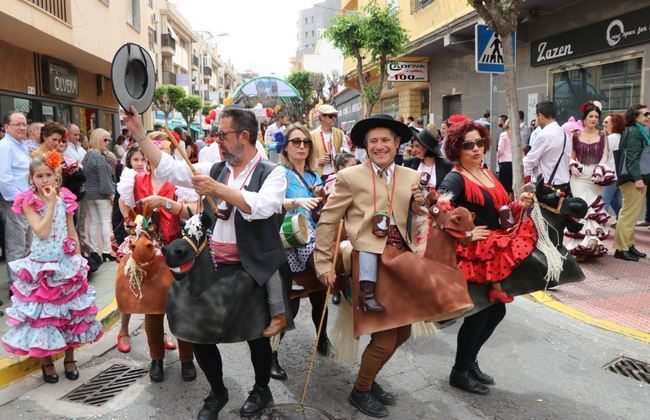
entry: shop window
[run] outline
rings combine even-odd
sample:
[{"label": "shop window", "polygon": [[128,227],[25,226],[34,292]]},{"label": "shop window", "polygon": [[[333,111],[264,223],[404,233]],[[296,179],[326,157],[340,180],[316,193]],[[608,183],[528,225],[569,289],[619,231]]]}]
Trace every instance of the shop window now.
[{"label": "shop window", "polygon": [[399,96],[394,96],[389,98],[383,99],[381,102],[381,112],[384,114],[388,114],[395,118],[397,117],[399,110]]},{"label": "shop window", "polygon": [[443,97],[443,120],[447,120],[451,115],[458,114],[462,114],[462,105],[461,94],[455,95],[448,95]]},{"label": "shop window", "polygon": [[66,104],[46,103],[42,103],[42,122],[46,123],[51,122],[58,122],[66,126],[71,123],[71,106]]},{"label": "shop window", "polygon": [[140,0],[127,0],[127,23],[140,32],[141,25],[140,6]]},{"label": "shop window", "polygon": [[572,116],[578,119],[582,119],[582,114],[578,108],[587,101],[598,100],[603,104],[603,115],[609,112],[621,112],[626,110],[629,106],[641,102],[642,57],[631,59],[555,72],[553,74],[552,98],[557,108],[557,120],[561,123],[565,122]]},{"label": "shop window", "polygon": [[148,29],[148,46],[150,51],[156,51],[156,42],[157,34],[155,30],[150,27]]},{"label": "shop window", "polygon": [[28,124],[35,121],[39,118],[35,113],[33,108],[35,104],[32,100],[24,98],[20,98],[9,96],[0,96],[0,109],[3,116],[7,113],[11,111],[16,110],[22,112],[26,116]]}]

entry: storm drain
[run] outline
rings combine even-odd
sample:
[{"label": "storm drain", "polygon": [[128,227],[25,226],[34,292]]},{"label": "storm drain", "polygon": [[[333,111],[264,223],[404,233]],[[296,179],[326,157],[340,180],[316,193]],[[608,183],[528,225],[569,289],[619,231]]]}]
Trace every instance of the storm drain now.
[{"label": "storm drain", "polygon": [[604,369],[614,373],[622,375],[626,377],[632,378],[650,385],[650,364],[626,357],[622,356],[609,363],[604,366]]},{"label": "storm drain", "polygon": [[149,371],[145,369],[135,368],[118,364],[114,364],[84,384],[62,397],[61,399],[66,401],[94,406],[101,406],[113,398],[145,375]]}]

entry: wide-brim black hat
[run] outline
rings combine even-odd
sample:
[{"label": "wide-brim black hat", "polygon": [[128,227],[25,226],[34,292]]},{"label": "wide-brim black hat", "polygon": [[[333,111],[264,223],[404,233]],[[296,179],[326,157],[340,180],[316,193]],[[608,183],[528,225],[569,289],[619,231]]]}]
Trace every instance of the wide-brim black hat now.
[{"label": "wide-brim black hat", "polygon": [[118,102],[125,111],[129,112],[133,105],[140,115],[148,109],[153,100],[155,85],[155,66],[151,57],[147,51],[139,45],[132,43],[128,43],[119,48],[112,61],[111,74],[111,80],[114,93]]},{"label": "wide-brim black hat", "polygon": [[400,138],[400,142],[403,143],[410,141],[412,137],[412,133],[408,126],[396,120],[391,116],[387,114],[376,114],[369,118],[361,120],[355,124],[351,131],[351,140],[357,147],[365,149],[365,136],[368,131],[375,128],[387,128],[392,130]]},{"label": "wide-brim black hat", "polygon": [[429,151],[433,153],[438,153],[439,151],[438,141],[431,132],[426,129],[422,129],[422,130],[418,132],[415,136],[417,141],[425,147]]}]

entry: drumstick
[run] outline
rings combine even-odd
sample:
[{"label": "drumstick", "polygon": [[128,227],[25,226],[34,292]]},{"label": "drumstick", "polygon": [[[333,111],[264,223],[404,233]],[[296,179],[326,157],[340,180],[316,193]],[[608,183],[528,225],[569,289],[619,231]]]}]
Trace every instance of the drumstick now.
[{"label": "drumstick", "polygon": [[[310,384],[317,347],[321,334],[324,322],[324,320],[328,307],[327,303],[329,298],[332,286],[328,285],[325,298],[325,304],[321,316],[319,325],[313,347],[311,358],[308,369],[307,375],[301,396],[300,405],[303,405],[306,398],[308,386]],[[335,244],[334,254],[332,266],[332,272],[336,275],[336,265],[342,233],[344,221],[342,218],[339,223]]]},{"label": "drumstick", "polygon": [[[191,170],[193,174],[197,175],[200,174],[194,167],[190,161],[187,155],[185,150],[179,146],[179,144],[166,124],[162,128],[166,133],[174,147],[178,150],[181,156],[184,160]],[[218,209],[211,196],[205,196],[214,214],[218,214]]]}]

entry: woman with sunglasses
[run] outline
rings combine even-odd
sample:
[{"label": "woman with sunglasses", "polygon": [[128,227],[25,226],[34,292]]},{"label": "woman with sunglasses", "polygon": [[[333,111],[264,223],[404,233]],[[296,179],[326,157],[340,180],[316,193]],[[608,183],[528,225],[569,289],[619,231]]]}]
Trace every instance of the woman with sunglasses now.
[{"label": "woman with sunglasses", "polygon": [[626,124],[619,146],[619,160],[617,164],[618,184],[623,196],[623,205],[619,214],[614,243],[615,253],[613,257],[628,261],[636,261],[647,256],[635,248],[635,226],[643,207],[646,195],[647,185],[641,172],[640,160],[645,147],[650,146],[650,134],[648,130],[648,126],[650,119],[650,110],[644,105],[638,104],[630,107],[625,114]]},{"label": "woman with sunglasses", "polygon": [[607,225],[609,217],[604,208],[605,204],[602,197],[604,186],[615,182],[615,175],[612,169],[607,164],[609,155],[607,133],[598,128],[601,116],[601,104],[595,101],[583,104],[579,109],[583,114],[583,130],[572,132],[573,157],[570,168],[571,175],[570,186],[573,196],[583,199],[589,206],[587,214],[580,222],[584,225],[580,232],[576,233],[565,232],[566,239],[564,243],[567,249],[575,256],[578,261],[584,261],[591,257],[601,257],[607,253],[607,249],[601,242],[609,236]]},{"label": "woman with sunglasses", "polygon": [[[312,320],[317,330],[325,303],[326,293],[317,280],[313,268],[314,233],[316,225],[312,212],[318,208],[321,200],[318,194],[322,188],[321,179],[317,172],[317,166],[312,138],[309,132],[302,125],[292,124],[284,131],[283,136],[275,135],[281,139],[277,143],[279,158],[279,162],[285,169],[287,184],[283,205],[287,216],[298,214],[303,214],[309,222],[312,233],[310,242],[303,246],[291,248],[287,250],[289,266],[292,274],[306,274],[313,273],[314,283],[318,285],[318,291],[305,290],[312,306]],[[273,351],[271,377],[283,380],[287,378],[286,373],[279,364],[277,351]],[[327,321],[326,316],[318,345],[319,353],[326,355],[329,349],[329,342],[326,331]],[[294,319],[298,312],[300,304],[300,296],[290,300],[290,306]],[[300,286],[294,286],[294,291],[299,292],[304,289]]]},{"label": "woman with sunglasses", "polygon": [[420,172],[420,186],[427,191],[435,190],[440,184],[445,177],[453,168],[452,164],[444,158],[439,148],[437,139],[429,130],[425,129],[418,131],[412,128],[413,134],[412,143],[410,147],[410,157],[404,160],[403,165]]},{"label": "woman with sunglasses", "polygon": [[494,304],[473,315],[466,317],[458,333],[456,360],[450,376],[450,385],[472,393],[485,394],[489,392],[487,385],[495,384],[493,379],[478,368],[477,356],[481,348],[504,317],[506,311],[505,304],[514,300],[501,289],[499,282],[508,276],[532,251],[536,242],[536,232],[530,218],[521,223],[522,212],[533,204],[532,192],[523,192],[517,201],[511,203],[509,195],[493,173],[483,167],[483,159],[490,146],[489,133],[485,127],[473,121],[461,121],[450,126],[444,153],[457,166],[445,178],[439,188],[440,193],[452,193],[451,205],[464,207],[475,213],[475,228],[472,232],[472,242],[470,246],[457,249],[458,263],[468,282],[492,285],[487,296]]}]

